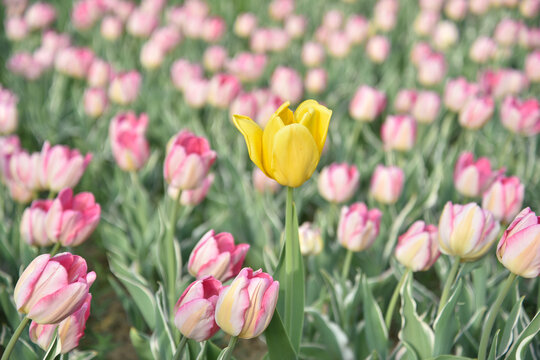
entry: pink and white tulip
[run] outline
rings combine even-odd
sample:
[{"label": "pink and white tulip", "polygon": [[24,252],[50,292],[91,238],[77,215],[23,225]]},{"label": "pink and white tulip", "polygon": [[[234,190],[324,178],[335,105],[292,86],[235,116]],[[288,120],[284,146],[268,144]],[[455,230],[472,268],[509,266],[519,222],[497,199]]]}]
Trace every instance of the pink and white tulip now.
[{"label": "pink and white tulip", "polygon": [[374,121],[376,117],[380,115],[386,106],[386,97],[384,93],[374,88],[364,85],[363,85],[355,93],[349,105],[349,114],[356,120],[364,122],[370,122]]},{"label": "pink and white tulip", "polygon": [[54,7],[50,4],[45,2],[34,2],[26,11],[25,16],[25,20],[30,30],[38,29],[42,29],[48,27],[56,18],[56,11]]},{"label": "pink and white tulip", "polygon": [[221,73],[213,76],[209,83],[208,96],[208,103],[213,106],[224,109],[228,108],[236,96],[241,92],[242,86],[239,80],[235,76],[223,73]]},{"label": "pink and white tulip", "polygon": [[493,99],[489,96],[476,96],[469,99],[469,100],[461,110],[459,114],[459,121],[460,125],[468,129],[476,130],[484,126],[491,118],[493,114],[494,110],[494,103]]},{"label": "pink and white tulip", "polygon": [[369,58],[375,63],[379,64],[384,62],[387,58],[390,52],[391,44],[387,37],[381,35],[372,36],[368,41],[366,45],[366,51]]},{"label": "pink and white tulip", "polygon": [[93,155],[89,153],[84,156],[76,149],[70,149],[68,146],[58,145],[51,146],[48,142],[45,142],[40,155],[40,161],[39,174],[40,182],[43,188],[54,192],[58,192],[65,188],[72,188],[76,186],[90,162]]},{"label": "pink and white tulip", "polygon": [[323,168],[318,179],[318,187],[320,195],[328,201],[335,203],[343,203],[351,199],[358,188],[360,177],[360,175],[356,166],[345,163],[335,163]]},{"label": "pink and white tulip", "polygon": [[262,54],[256,54],[245,52],[243,52],[238,54],[233,58],[227,62],[226,67],[229,72],[237,77],[240,81],[245,82],[252,82],[258,80],[262,76],[267,64],[267,59],[266,55]]},{"label": "pink and white tulip", "polygon": [[524,186],[516,176],[510,177],[501,177],[496,180],[483,195],[482,204],[483,208],[490,211],[494,216],[496,220],[506,223],[510,223],[520,210],[522,206],[524,195]]},{"label": "pink and white tulip", "polygon": [[216,72],[221,70],[224,66],[226,62],[227,58],[227,50],[222,46],[218,45],[209,46],[205,51],[203,55],[203,62],[205,69],[211,72]]},{"label": "pink and white tulip", "polygon": [[454,79],[450,80],[446,85],[444,95],[444,103],[446,107],[450,110],[454,112],[460,112],[470,98],[474,96],[479,90],[477,85],[473,83],[468,83],[466,79],[461,77]]},{"label": "pink and white tulip", "polygon": [[107,95],[104,89],[100,88],[90,88],[85,90],[84,94],[83,99],[84,110],[85,114],[93,118],[96,118],[102,115],[108,106],[108,100]]},{"label": "pink and white tulip", "polygon": [[523,101],[517,98],[509,96],[511,97],[506,97],[501,106],[500,113],[501,121],[504,127],[515,133],[525,136],[534,136],[540,132],[540,106],[539,101],[533,98]]},{"label": "pink and white tulip", "polygon": [[193,64],[188,61],[183,59],[179,59],[172,64],[171,71],[171,77],[173,84],[178,90],[183,91],[185,90],[188,83],[193,79],[199,79],[203,77],[203,71],[202,67],[198,64]]},{"label": "pink and white tulip", "polygon": [[368,210],[367,206],[363,203],[356,202],[350,206],[344,206],[342,209],[337,234],[338,240],[342,246],[351,251],[358,252],[369,248],[374,242],[379,232],[382,213],[377,209]]},{"label": "pink and white tulip", "polygon": [[398,200],[402,193],[404,181],[404,173],[401,168],[394,166],[387,167],[380,165],[378,165],[373,173],[370,184],[370,195],[377,201],[384,204],[393,204]]},{"label": "pink and white tulip", "polygon": [[439,95],[435,92],[431,91],[422,91],[418,93],[417,98],[413,107],[411,113],[418,123],[427,124],[433,123],[437,117],[440,109],[440,99]]},{"label": "pink and white tulip", "polygon": [[233,29],[234,33],[238,36],[242,38],[246,38],[250,36],[256,28],[258,23],[257,18],[254,14],[250,13],[243,13],[238,15],[235,21]]},{"label": "pink and white tulip", "polygon": [[458,192],[463,195],[469,197],[479,197],[493,182],[504,170],[492,171],[490,160],[485,157],[481,157],[474,161],[474,155],[470,152],[463,152],[459,157],[456,163],[454,171],[454,183]]},{"label": "pink and white tulip", "polygon": [[308,222],[304,222],[299,228],[299,236],[300,250],[303,256],[313,255],[313,256],[317,255],[322,252],[323,246],[323,242],[321,232],[319,228]]},{"label": "pink and white tulip", "polygon": [[17,109],[18,97],[10,91],[6,89],[2,89],[0,86],[0,134],[10,134],[14,132],[17,128],[18,122],[18,113]]},{"label": "pink and white tulip", "polygon": [[90,48],[81,48],[69,47],[59,51],[55,60],[55,69],[60,72],[68,76],[80,79],[86,78],[91,65],[94,59],[94,54]]},{"label": "pink and white tulip", "polygon": [[[182,206],[195,206],[201,203],[206,197],[210,188],[214,181],[214,174],[208,174],[200,186],[194,189],[190,190],[184,190],[181,192],[179,201]],[[177,199],[179,190],[169,185],[168,190],[169,196],[173,199]]]},{"label": "pink and white tulip", "polygon": [[87,76],[87,80],[88,84],[92,87],[105,87],[108,83],[112,74],[112,68],[110,64],[103,60],[98,58],[94,58],[88,70]]},{"label": "pink and white tulip", "polygon": [[153,14],[146,12],[139,8],[133,11],[130,15],[127,21],[126,28],[127,32],[134,37],[145,38],[149,37],[153,30],[157,27],[159,22],[157,17]]},{"label": "pink and white tulip", "polygon": [[296,70],[292,68],[280,66],[273,72],[270,82],[272,91],[286,101],[289,101],[294,104],[299,102],[302,98],[303,94],[303,83],[302,79]]},{"label": "pink and white tulip", "polygon": [[413,271],[426,271],[433,265],[440,256],[440,252],[438,246],[438,231],[436,226],[426,224],[422,221],[415,221],[406,232],[399,237],[395,252],[396,259],[403,265]]},{"label": "pink and white tulip", "polygon": [[53,202],[53,200],[34,200],[30,207],[26,208],[21,218],[20,229],[21,238],[30,245],[39,246],[47,246],[52,244],[53,242],[48,238],[46,230],[46,217]]},{"label": "pink and white tulip", "polygon": [[145,135],[148,124],[148,116],[143,112],[139,117],[133,112],[119,114],[112,119],[109,129],[109,137],[114,158],[121,169],[125,171],[135,171],[143,167],[150,155],[149,145]]},{"label": "pink and white tulip", "polygon": [[528,79],[531,83],[540,83],[540,49],[527,55],[525,62],[525,72]]},{"label": "pink and white tulip", "polygon": [[140,74],[135,70],[116,74],[111,82],[108,90],[108,94],[111,101],[117,104],[122,105],[126,105],[132,103],[137,98],[141,84],[142,79]]},{"label": "pink and white tulip", "polygon": [[320,66],[323,62],[325,58],[325,52],[324,48],[320,43],[311,41],[303,44],[301,56],[303,64],[309,67],[315,67]]},{"label": "pink and white tulip", "polygon": [[5,20],[5,30],[6,38],[12,41],[19,41],[25,39],[28,34],[28,27],[25,20],[19,17],[10,17]]},{"label": "pink and white tulip", "polygon": [[109,41],[114,41],[118,39],[122,35],[123,29],[123,24],[122,20],[117,17],[113,16],[105,16],[101,22],[100,28],[100,32],[103,38]]},{"label": "pink and white tulip", "polygon": [[397,94],[394,103],[394,108],[397,113],[402,114],[406,114],[411,112],[416,102],[418,94],[417,90],[411,89],[401,89]]},{"label": "pink and white tulip", "polygon": [[369,24],[366,18],[360,15],[350,15],[345,25],[345,31],[349,39],[352,44],[359,44],[363,42],[367,37],[369,30]]},{"label": "pink and white tulip", "polygon": [[313,94],[319,94],[323,92],[326,88],[327,84],[327,79],[328,75],[326,70],[322,68],[314,68],[308,70],[305,77],[305,87],[307,91]]},{"label": "pink and white tulip", "polygon": [[398,115],[394,116],[388,116],[381,127],[381,135],[384,147],[387,150],[407,151],[412,149],[416,141],[416,129],[417,127],[416,122],[412,117],[405,115]]},{"label": "pink and white tulip", "polygon": [[275,193],[278,191],[281,185],[274,180],[265,175],[258,167],[253,170],[252,178],[253,184],[255,189],[261,194],[266,192]]},{"label": "pink and white tulip", "polygon": [[253,93],[243,93],[236,97],[232,103],[230,107],[229,113],[232,117],[232,115],[240,115],[248,117],[252,119],[256,117],[258,105],[257,104],[257,99]]},{"label": "pink and white tulip", "polygon": [[436,53],[432,53],[425,58],[420,61],[418,65],[418,71],[417,78],[420,83],[425,86],[432,86],[437,84],[441,82],[444,78],[446,74],[447,68],[446,61],[443,55]]}]

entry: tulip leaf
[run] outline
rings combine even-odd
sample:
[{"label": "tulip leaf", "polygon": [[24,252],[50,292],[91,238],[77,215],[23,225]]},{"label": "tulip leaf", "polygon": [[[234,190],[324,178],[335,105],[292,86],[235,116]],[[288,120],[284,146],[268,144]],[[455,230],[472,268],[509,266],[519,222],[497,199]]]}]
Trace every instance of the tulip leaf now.
[{"label": "tulip leaf", "polygon": [[[12,353],[11,358],[15,359],[34,360],[40,359],[39,358],[34,349],[28,342],[21,337],[16,343]],[[5,348],[12,335],[11,331],[6,324],[1,324],[0,333],[0,348],[6,349]]]},{"label": "tulip leaf", "polygon": [[43,360],[54,360],[60,353],[61,349],[61,345],[58,338],[58,330],[55,330],[55,333],[53,341],[50,344],[47,351],[42,359]]},{"label": "tulip leaf", "polygon": [[435,337],[434,350],[433,354],[437,355],[449,353],[452,348],[454,338],[458,331],[457,318],[455,314],[455,306],[460,297],[463,286],[462,278],[460,279],[452,294],[440,313],[435,320],[434,325]]},{"label": "tulip leaf", "polygon": [[527,327],[521,333],[512,346],[510,350],[505,359],[512,360],[522,360],[526,359],[526,355],[529,343],[534,339],[536,335],[540,330],[540,310],[532,320]]},{"label": "tulip leaf", "polygon": [[156,294],[156,306],[154,310],[156,313],[156,324],[154,333],[151,339],[151,349],[155,358],[166,359],[171,359],[176,347],[168,322],[167,312],[165,311],[167,300],[164,294],[163,288],[161,284],[159,284],[159,288]]},{"label": "tulip leaf", "polygon": [[285,330],[279,313],[275,311],[271,321],[264,333],[266,338],[270,360],[293,360],[297,358],[296,353],[292,347],[292,346]]},{"label": "tulip leaf", "polygon": [[[80,351],[74,350],[69,353],[69,359],[70,360],[90,360],[95,358],[98,356],[97,352],[93,351]],[[65,358],[68,358],[66,355]]]},{"label": "tulip leaf", "polygon": [[314,359],[321,360],[334,360],[331,355],[326,353],[324,345],[318,344],[302,344],[300,350],[300,358],[308,360]]},{"label": "tulip leaf", "polygon": [[509,315],[502,333],[502,335],[498,346],[497,357],[498,358],[505,354],[509,349],[513,339],[514,330],[517,324],[522,307],[523,302],[525,297],[523,296],[513,307]]},{"label": "tulip leaf", "polygon": [[365,275],[361,277],[362,279],[363,311],[366,329],[365,333],[367,342],[371,347],[375,349],[382,358],[386,358],[388,343],[388,330],[385,324],[382,313],[377,303],[374,298],[370,287],[367,282]]},{"label": "tulip leaf", "polygon": [[487,360],[496,360],[496,355],[499,337],[500,333],[500,329],[498,329],[493,337],[492,343],[490,349],[489,356],[488,354]]},{"label": "tulip leaf", "polygon": [[465,357],[453,355],[441,355],[427,359],[428,360],[476,360],[473,358]]},{"label": "tulip leaf", "polygon": [[306,314],[310,315],[313,320],[313,323],[321,335],[320,339],[325,345],[326,350],[330,356],[334,359],[350,360],[354,359],[354,355],[349,345],[347,336],[343,330],[335,323],[329,320],[326,316],[321,314],[319,310],[312,308],[306,308]]},{"label": "tulip leaf", "polygon": [[424,322],[416,312],[416,304],[412,296],[412,274],[409,274],[405,283],[401,291],[402,306],[400,311],[402,319],[402,328],[399,334],[399,338],[403,341],[408,343],[415,351],[421,359],[425,359],[431,357],[433,352],[435,337],[433,332],[429,325]]},{"label": "tulip leaf", "polygon": [[221,351],[221,349],[211,341],[207,341],[207,347],[206,351],[207,359],[210,360],[215,360],[218,358]]},{"label": "tulip leaf", "polygon": [[150,338],[145,334],[141,333],[135,328],[131,326],[129,334],[132,344],[136,351],[138,356],[142,360],[152,360],[153,358],[152,354],[150,350]]}]

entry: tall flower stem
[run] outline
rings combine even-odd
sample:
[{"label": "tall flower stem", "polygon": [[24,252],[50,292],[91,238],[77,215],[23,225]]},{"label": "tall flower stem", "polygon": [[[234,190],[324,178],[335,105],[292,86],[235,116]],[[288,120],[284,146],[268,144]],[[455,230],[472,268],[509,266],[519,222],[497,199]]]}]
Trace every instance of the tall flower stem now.
[{"label": "tall flower stem", "polygon": [[[294,245],[292,242],[294,238],[293,230],[293,196],[294,192],[292,187],[287,187],[286,214],[286,227],[285,231],[286,235],[285,240],[285,270],[287,274],[291,274],[294,267]],[[286,329],[290,331],[291,328],[292,314],[294,307],[292,294],[286,294],[285,299],[285,318],[284,320]]]},{"label": "tall flower stem", "polygon": [[351,250],[347,249],[347,251],[344,264],[342,271],[342,277],[343,279],[347,279],[347,277],[350,271],[350,267],[353,255],[353,253]]},{"label": "tall flower stem", "polygon": [[188,339],[187,337],[183,336],[182,337],[176,351],[174,355],[173,360],[177,360],[181,359],[182,354]]},{"label": "tall flower stem", "polygon": [[[171,312],[175,304],[176,292],[176,275],[177,262],[174,244],[174,236],[179,208],[180,206],[179,200],[182,191],[178,191],[178,193],[174,200],[174,204],[172,206],[172,210],[170,215],[168,232],[165,240],[166,262],[166,271],[169,308]],[[181,267],[181,257],[179,260]]]},{"label": "tall flower stem", "polygon": [[460,262],[460,256],[455,256],[453,264],[448,275],[444,286],[439,305],[437,315],[439,315],[446,304],[448,300],[450,294],[450,290],[457,274],[459,268]]},{"label": "tall flower stem", "polygon": [[10,356],[16,344],[16,343],[22,332],[26,327],[26,326],[30,320],[28,317],[25,317],[16,329],[8,343],[2,356],[1,360],[5,360],[9,359]]},{"label": "tall flower stem", "polygon": [[238,336],[232,336],[230,339],[228,346],[221,352],[218,358],[218,360],[229,360],[231,357],[235,347],[238,340]]},{"label": "tall flower stem", "polygon": [[61,246],[61,243],[60,242],[56,242],[50,253],[50,255],[51,257],[57,254]]},{"label": "tall flower stem", "polygon": [[411,271],[410,269],[407,269],[403,274],[396,287],[391,298],[385,317],[385,321],[386,327],[389,331],[391,324],[391,322],[394,311],[397,301],[399,297],[400,291],[407,277]]},{"label": "tall flower stem", "polygon": [[481,339],[479,347],[478,360],[484,360],[486,359],[488,344],[490,337],[491,331],[498,314],[501,306],[506,296],[517,276],[516,274],[510,273],[506,280],[504,281],[503,286],[497,297],[495,302],[491,308],[487,316],[482,332]]}]

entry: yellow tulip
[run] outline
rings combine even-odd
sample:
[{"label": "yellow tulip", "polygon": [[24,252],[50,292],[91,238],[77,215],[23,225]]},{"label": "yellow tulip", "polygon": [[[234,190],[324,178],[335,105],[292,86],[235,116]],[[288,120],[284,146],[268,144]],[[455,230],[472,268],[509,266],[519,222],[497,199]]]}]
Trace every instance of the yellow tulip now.
[{"label": "yellow tulip", "polygon": [[311,177],[319,161],[326,139],[330,119],[332,111],[320,104],[314,100],[307,100],[300,104],[294,113],[288,108],[289,102],[284,103],[272,116],[263,130],[249,117],[238,115],[233,115],[233,121],[235,125],[245,138],[251,160],[269,177],[275,180],[283,186],[298,187]]}]

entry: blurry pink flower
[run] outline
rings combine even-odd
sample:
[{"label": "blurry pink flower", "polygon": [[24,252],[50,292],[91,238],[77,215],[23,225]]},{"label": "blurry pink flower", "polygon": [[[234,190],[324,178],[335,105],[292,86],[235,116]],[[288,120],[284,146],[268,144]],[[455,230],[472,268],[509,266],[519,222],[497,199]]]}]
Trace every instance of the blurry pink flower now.
[{"label": "blurry pink flower", "polygon": [[399,236],[395,251],[396,258],[400,263],[413,271],[426,271],[433,265],[440,256],[440,252],[438,246],[438,231],[436,226],[432,225],[427,225],[422,221],[415,221],[405,233]]},{"label": "blurry pink flower", "polygon": [[164,53],[168,53],[176,47],[182,40],[182,36],[178,29],[173,26],[167,26],[156,29],[151,36],[150,41],[158,45]]},{"label": "blurry pink flower", "polygon": [[207,48],[204,53],[203,58],[203,62],[205,69],[211,72],[217,72],[223,68],[227,59],[227,50],[222,46],[218,45],[214,45]]},{"label": "blurry pink flower", "polygon": [[42,183],[40,180],[41,173],[40,166],[40,153],[34,153],[30,154],[23,150],[13,153],[9,158],[9,164],[8,171],[4,174],[8,183],[8,186],[13,187],[11,190],[19,189],[22,195],[24,191],[32,193],[43,188]]},{"label": "blurry pink flower", "polygon": [[270,45],[272,35],[270,30],[266,28],[260,28],[254,30],[251,35],[250,40],[250,48],[253,52],[258,53],[265,53],[270,50],[271,44]]},{"label": "blurry pink flower", "polygon": [[94,24],[103,14],[105,10],[105,6],[101,1],[91,0],[77,0],[73,6],[71,17],[71,21],[74,27],[79,30],[87,30],[91,28]]},{"label": "blurry pink flower", "polygon": [[0,86],[0,134],[10,134],[14,132],[17,128],[18,122],[18,113],[17,109],[18,97],[10,91],[6,89],[2,89]]},{"label": "blurry pink flower", "polygon": [[163,9],[166,4],[166,0],[142,0],[140,6],[141,11],[142,11],[159,16]]},{"label": "blurry pink flower", "polygon": [[443,54],[433,53],[427,57],[421,60],[418,65],[418,72],[417,76],[418,80],[422,85],[427,86],[432,86],[437,84],[441,82],[444,78],[446,74],[446,62]]},{"label": "blurry pink flower", "polygon": [[540,133],[540,106],[539,101],[533,98],[523,101],[514,97],[510,96],[505,98],[501,106],[500,113],[501,121],[504,126],[515,133],[525,136],[534,136]]},{"label": "blurry pink flower", "polygon": [[540,0],[524,0],[520,2],[520,12],[524,17],[529,18],[533,18],[539,14],[540,10]]},{"label": "blurry pink flower", "polygon": [[193,14],[188,13],[182,23],[181,29],[183,34],[188,38],[198,39],[202,37],[205,23],[205,17]]},{"label": "blurry pink flower", "polygon": [[398,200],[402,192],[404,180],[404,173],[401,168],[393,166],[386,167],[378,164],[372,176],[370,184],[370,195],[377,201],[384,204],[393,204]]},{"label": "blurry pink flower", "polygon": [[323,92],[326,88],[327,84],[327,79],[328,75],[325,69],[321,68],[314,68],[308,70],[306,74],[305,81],[305,87],[307,91],[314,94],[318,94]]},{"label": "blurry pink flower", "polygon": [[369,23],[363,16],[359,15],[350,15],[346,23],[345,28],[345,32],[349,39],[352,44],[359,44],[363,42],[366,38],[368,34],[369,27]]},{"label": "blurry pink flower", "polygon": [[112,80],[109,86],[108,95],[111,101],[118,104],[122,105],[126,105],[132,103],[137,97],[139,93],[139,89],[141,85],[141,75],[137,71],[133,70],[132,71],[117,73]]},{"label": "blurry pink flower", "polygon": [[234,99],[241,91],[242,87],[240,82],[235,76],[223,73],[220,73],[213,76],[210,81],[208,93],[208,101],[210,105],[220,108],[224,109],[228,108],[231,103]]},{"label": "blurry pink flower", "polygon": [[187,84],[184,91],[184,98],[186,102],[190,107],[195,108],[201,108],[207,103],[209,87],[209,83],[208,79],[195,77],[188,79]]},{"label": "blurry pink flower", "polygon": [[119,38],[122,34],[123,30],[123,24],[121,20],[117,17],[113,16],[105,16],[101,22],[100,29],[101,34],[103,38],[110,41],[114,41]]},{"label": "blurry pink flower", "polygon": [[516,95],[525,90],[528,86],[527,78],[524,73],[516,69],[499,69],[494,71],[490,70],[484,71],[480,76],[479,82],[481,87],[484,92],[493,96],[499,99],[507,95]]},{"label": "blurry pink flower", "polygon": [[405,114],[411,112],[415,104],[418,95],[416,90],[412,89],[401,89],[397,94],[394,103],[394,109],[397,113],[401,114]]},{"label": "blurry pink flower", "polygon": [[226,67],[228,72],[239,78],[238,79],[243,82],[250,82],[258,80],[262,75],[266,67],[267,61],[266,55],[262,54],[254,54],[246,52],[241,52],[227,62]]},{"label": "blurry pink flower", "polygon": [[70,46],[70,38],[68,34],[64,33],[57,33],[52,30],[48,30],[44,32],[43,31],[41,44],[42,48],[48,49],[53,52],[66,48]]},{"label": "blurry pink flower", "polygon": [[280,188],[280,184],[275,181],[264,174],[259,168],[255,167],[253,171],[252,178],[253,184],[256,191],[262,194],[266,192],[272,193],[276,193]]},{"label": "blurry pink flower", "polygon": [[321,196],[328,201],[334,203],[343,203],[351,199],[358,188],[360,177],[360,175],[356,166],[345,163],[334,163],[322,169],[318,179],[318,189]]},{"label": "blurry pink flower", "polygon": [[[208,174],[200,186],[194,189],[190,190],[183,190],[180,196],[180,204],[183,206],[195,206],[201,203],[206,197],[210,188],[214,181],[214,174]],[[179,190],[169,185],[168,190],[169,196],[173,199],[177,199]]]},{"label": "blurry pink flower", "polygon": [[330,31],[338,30],[342,27],[343,23],[343,14],[341,11],[337,10],[333,9],[335,10],[330,10],[325,13],[322,20],[322,27]]},{"label": "blurry pink flower", "polygon": [[459,121],[460,125],[468,129],[476,130],[480,128],[486,124],[491,118],[493,114],[494,110],[494,103],[493,99],[489,96],[479,97],[481,96],[477,96],[469,99],[468,101],[462,109],[459,114]]},{"label": "blurry pink flower", "polygon": [[286,19],[285,25],[285,29],[289,36],[294,39],[299,38],[303,36],[306,30],[307,24],[307,20],[305,16],[301,15],[295,15],[293,14]]},{"label": "blurry pink flower", "polygon": [[424,10],[419,13],[415,19],[414,24],[414,30],[418,35],[423,36],[427,36],[431,34],[435,28],[435,27],[438,22],[440,17],[439,13],[426,10]]},{"label": "blurry pink flower", "polygon": [[469,0],[469,8],[470,12],[476,15],[482,15],[486,13],[489,9],[490,5],[490,0]]},{"label": "blurry pink flower", "polygon": [[525,72],[527,77],[530,82],[535,83],[540,83],[540,51],[539,50],[532,52],[526,57],[525,64]]},{"label": "blurry pink flower", "polygon": [[300,251],[303,256],[313,255],[317,255],[321,253],[324,246],[321,231],[321,229],[315,226],[309,222],[305,222],[298,228],[299,235]]},{"label": "blurry pink flower", "polygon": [[387,58],[390,52],[390,43],[387,37],[381,35],[377,35],[370,38],[367,43],[366,47],[366,51],[369,57],[372,61],[376,63],[380,63],[384,62]]},{"label": "blurry pink flower", "polygon": [[503,46],[509,46],[513,45],[517,42],[520,24],[516,21],[509,18],[505,18],[498,23],[494,33],[494,38],[496,42]]},{"label": "blurry pink flower", "polygon": [[457,27],[454,22],[448,21],[440,21],[436,26],[433,33],[432,37],[432,41],[434,46],[437,50],[445,51],[449,49],[454,46],[457,42],[459,38],[459,32]]},{"label": "blurry pink flower", "polygon": [[275,52],[281,52],[287,49],[290,41],[290,37],[288,33],[284,29],[278,28],[271,28],[269,32],[269,42],[268,46],[269,46],[268,50]]},{"label": "blurry pink flower", "polygon": [[84,106],[84,110],[85,114],[93,118],[101,116],[106,109],[108,105],[107,95],[104,89],[98,88],[90,88],[85,90],[83,100]]},{"label": "blurry pink flower", "polygon": [[5,136],[7,137],[0,136],[0,180],[4,183],[9,176],[9,166],[10,159],[12,155],[21,151],[20,141],[17,135]]},{"label": "blurry pink flower", "polygon": [[94,59],[94,54],[92,50],[88,48],[83,48],[70,47],[60,50],[58,53],[55,60],[55,69],[64,74],[75,78],[82,79],[86,77],[89,69]]},{"label": "blurry pink flower", "polygon": [[6,19],[5,20],[5,30],[6,38],[12,41],[18,41],[24,39],[28,34],[28,27],[25,20],[19,17],[11,17]]},{"label": "blurry pink flower", "polygon": [[440,108],[440,97],[436,92],[432,91],[419,91],[416,101],[412,109],[411,114],[416,120],[418,123],[429,124],[433,122],[437,118]]},{"label": "blurry pink flower", "polygon": [[413,65],[418,66],[421,61],[426,58],[430,56],[433,52],[433,50],[429,44],[424,42],[420,42],[415,44],[411,50],[410,57],[411,61]]},{"label": "blurry pink flower", "polygon": [[445,0],[419,0],[419,5],[422,10],[428,10],[435,11],[439,12],[442,8],[444,1]]},{"label": "blurry pink flower", "polygon": [[216,42],[222,38],[226,30],[226,24],[224,19],[220,17],[215,16],[213,17],[209,17],[204,20],[202,31],[202,37],[206,42],[210,42],[212,43]]},{"label": "blurry pink flower", "polygon": [[144,112],[138,117],[133,111],[116,115],[112,120],[109,127],[109,138],[113,155],[119,167],[125,171],[134,171],[138,170],[144,166],[150,154],[149,145],[145,135],[148,124],[148,116]]},{"label": "blurry pink flower", "polygon": [[278,21],[283,20],[292,14],[294,10],[295,5],[293,0],[274,0],[269,4],[268,11],[271,18]]},{"label": "blurry pink flower", "polygon": [[164,59],[165,54],[162,48],[159,44],[150,40],[143,44],[141,49],[140,56],[140,61],[142,65],[145,69],[152,70],[158,68],[162,63]]},{"label": "blurry pink flower", "polygon": [[459,21],[464,19],[467,13],[467,6],[468,8],[467,0],[449,0],[445,5],[445,13],[447,17],[455,21]]},{"label": "blurry pink flower", "polygon": [[126,30],[129,34],[135,37],[144,38],[149,37],[152,32],[158,25],[158,20],[156,16],[150,13],[145,12],[139,8],[136,8],[130,15],[127,21]]},{"label": "blurry pink flower", "polygon": [[510,177],[501,177],[495,180],[495,181],[482,196],[482,208],[490,211],[496,220],[506,223],[510,223],[519,212],[523,204],[524,192],[524,186],[516,176]]},{"label": "blurry pink flower", "polygon": [[282,98],[278,96],[273,94],[269,94],[267,98],[262,102],[258,101],[258,110],[256,120],[257,123],[263,128],[269,120],[274,112],[281,106],[284,102]]},{"label": "blurry pink flower", "polygon": [[485,36],[481,36],[474,41],[470,48],[469,52],[469,56],[474,62],[482,64],[486,63],[494,57],[497,49],[496,43],[490,38]]},{"label": "blurry pink flower", "polygon": [[470,152],[463,152],[459,157],[456,163],[454,171],[454,183],[458,192],[463,195],[469,197],[479,197],[492,184],[494,180],[504,172],[504,170],[492,171],[489,159],[485,157],[481,157],[474,161],[474,155]]},{"label": "blurry pink flower", "polygon": [[55,20],[56,16],[56,10],[51,4],[43,2],[34,2],[26,11],[25,16],[25,20],[30,30],[38,29],[42,29],[47,27]]},{"label": "blurry pink flower", "polygon": [[248,117],[252,119],[256,117],[258,105],[257,104],[257,100],[254,94],[250,93],[240,93],[234,100],[231,104],[229,112],[230,116],[235,115],[240,115]]},{"label": "blurry pink flower", "polygon": [[351,44],[348,36],[345,32],[341,31],[335,31],[330,34],[328,40],[327,44],[327,48],[329,55],[335,58],[342,58],[346,57],[349,53],[351,48]]},{"label": "blurry pink flower", "polygon": [[362,85],[355,93],[349,105],[349,113],[356,121],[370,122],[374,121],[376,117],[380,115],[386,106],[386,97],[384,93],[366,85]]},{"label": "blurry pink flower", "polygon": [[313,67],[320,66],[324,60],[325,56],[325,52],[324,48],[320,43],[310,41],[303,44],[301,56],[303,64],[309,67]]},{"label": "blurry pink flower", "polygon": [[464,77],[460,77],[453,79],[449,80],[445,87],[444,98],[444,103],[446,107],[450,110],[454,112],[459,112],[464,106],[471,97],[475,96],[478,91],[478,86],[473,83],[468,83]]},{"label": "blurry pink flower", "polygon": [[126,22],[131,14],[135,9],[136,5],[132,1],[128,0],[114,0],[114,1],[111,5],[109,10],[118,18],[123,22]]},{"label": "blurry pink flower", "polygon": [[256,28],[258,22],[256,16],[252,13],[240,13],[236,18],[234,25],[234,33],[238,36],[242,38],[246,38],[250,36]]},{"label": "blurry pink flower", "polygon": [[328,38],[331,32],[332,31],[323,26],[321,26],[317,28],[314,35],[315,35],[315,40],[320,43],[322,44],[326,44],[328,42]]},{"label": "blurry pink flower", "polygon": [[192,64],[188,61],[183,59],[179,59],[172,64],[171,71],[171,78],[174,85],[178,90],[183,91],[186,89],[186,85],[193,79],[200,79],[203,75],[203,71],[202,67],[198,64]]},{"label": "blurry pink flower", "polygon": [[397,20],[397,15],[399,4],[396,0],[380,0],[375,3],[374,9],[373,20],[375,27],[383,31],[387,32],[391,30],[395,27]]},{"label": "blurry pink flower", "polygon": [[338,240],[342,246],[351,251],[356,252],[362,251],[370,247],[374,242],[379,232],[382,213],[377,209],[368,210],[367,206],[363,203],[356,202],[350,206],[344,206],[341,211],[337,234]]},{"label": "blurry pink flower", "polygon": [[41,247],[53,244],[52,240],[48,238],[46,230],[46,216],[54,200],[34,200],[30,207],[26,208],[22,216],[20,226],[20,231],[21,237],[27,244]]},{"label": "blurry pink flower", "polygon": [[416,141],[416,122],[412,117],[405,115],[397,115],[395,116],[388,116],[381,127],[381,136],[385,150],[407,151],[412,149]]},{"label": "blurry pink flower", "polygon": [[63,189],[75,187],[79,181],[93,156],[89,153],[84,156],[76,149],[70,149],[69,147],[61,145],[50,146],[49,142],[45,141],[40,156],[39,176],[41,185],[46,189],[54,192],[58,192]]},{"label": "blurry pink flower", "polygon": [[94,58],[88,70],[87,76],[87,80],[88,84],[92,87],[105,87],[108,83],[112,73],[112,68],[110,64],[103,60],[98,58]]},{"label": "blurry pink flower", "polygon": [[295,69],[283,66],[278,66],[275,70],[271,78],[271,88],[274,93],[284,99],[285,101],[289,101],[294,104],[299,102],[302,98],[303,94],[303,83],[301,77]]}]

